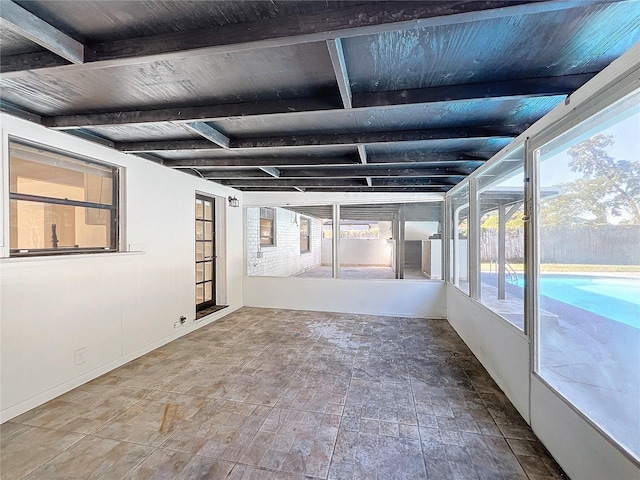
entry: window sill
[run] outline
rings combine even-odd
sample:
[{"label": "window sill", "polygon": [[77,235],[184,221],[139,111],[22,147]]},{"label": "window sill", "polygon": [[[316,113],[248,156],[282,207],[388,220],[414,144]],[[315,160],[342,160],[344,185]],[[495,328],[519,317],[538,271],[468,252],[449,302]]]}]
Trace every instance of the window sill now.
[{"label": "window sill", "polygon": [[60,261],[65,260],[94,258],[117,257],[137,255],[144,255],[145,251],[120,251],[118,252],[106,252],[84,253],[67,254],[47,255],[18,256],[12,257],[4,257],[0,258],[0,263],[24,263],[36,261],[42,262],[43,261]]}]

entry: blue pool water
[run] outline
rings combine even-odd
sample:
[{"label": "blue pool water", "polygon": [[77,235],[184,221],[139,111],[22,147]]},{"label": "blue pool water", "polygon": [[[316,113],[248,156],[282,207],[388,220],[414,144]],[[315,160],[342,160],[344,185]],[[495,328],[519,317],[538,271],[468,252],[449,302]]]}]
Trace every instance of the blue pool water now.
[{"label": "blue pool water", "polygon": [[[597,314],[634,327],[640,329],[640,279],[590,276],[558,275],[542,275],[540,282],[541,294],[554,299],[592,312]],[[518,285],[523,286],[523,280],[519,278]]]}]

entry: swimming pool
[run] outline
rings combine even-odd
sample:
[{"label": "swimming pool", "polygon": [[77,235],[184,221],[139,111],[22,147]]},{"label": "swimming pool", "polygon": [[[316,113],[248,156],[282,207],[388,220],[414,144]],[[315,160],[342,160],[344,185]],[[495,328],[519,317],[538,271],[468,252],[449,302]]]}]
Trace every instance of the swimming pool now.
[{"label": "swimming pool", "polygon": [[[640,329],[640,279],[592,276],[560,275],[550,275],[542,274],[540,281],[541,294],[554,299],[592,312],[602,316]],[[523,279],[519,278],[517,284],[523,287]]]}]

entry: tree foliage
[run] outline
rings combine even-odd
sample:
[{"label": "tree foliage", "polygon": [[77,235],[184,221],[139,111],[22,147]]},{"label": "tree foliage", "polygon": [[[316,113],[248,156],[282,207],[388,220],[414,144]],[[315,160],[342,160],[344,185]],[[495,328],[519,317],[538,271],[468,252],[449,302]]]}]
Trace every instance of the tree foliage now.
[{"label": "tree foliage", "polygon": [[610,217],[622,217],[622,223],[640,224],[640,160],[617,160],[610,156],[607,149],[614,144],[614,136],[598,134],[569,148],[568,154],[571,158],[568,164],[572,172],[581,173],[582,177],[574,181],[560,185],[561,194],[543,201],[541,214],[545,225],[572,225],[579,224],[596,225],[609,223]]},{"label": "tree foliage", "polygon": [[[507,230],[515,230],[520,229],[524,227],[524,220],[523,222],[524,210],[522,206],[507,220],[505,226]],[[494,210],[484,215],[481,220],[481,228],[486,229],[498,229],[499,223],[499,218],[498,211]]]}]

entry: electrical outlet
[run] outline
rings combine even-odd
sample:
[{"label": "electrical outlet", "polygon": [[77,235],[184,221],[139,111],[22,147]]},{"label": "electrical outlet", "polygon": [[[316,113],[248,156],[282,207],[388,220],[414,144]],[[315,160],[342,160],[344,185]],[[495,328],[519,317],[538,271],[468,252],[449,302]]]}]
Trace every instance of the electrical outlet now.
[{"label": "electrical outlet", "polygon": [[86,349],[87,348],[83,347],[76,350],[75,349],[74,356],[74,362],[76,366],[78,366],[86,363]]},{"label": "electrical outlet", "polygon": [[181,321],[178,321],[174,322],[174,328],[179,328],[181,325],[182,327],[182,325]]}]

